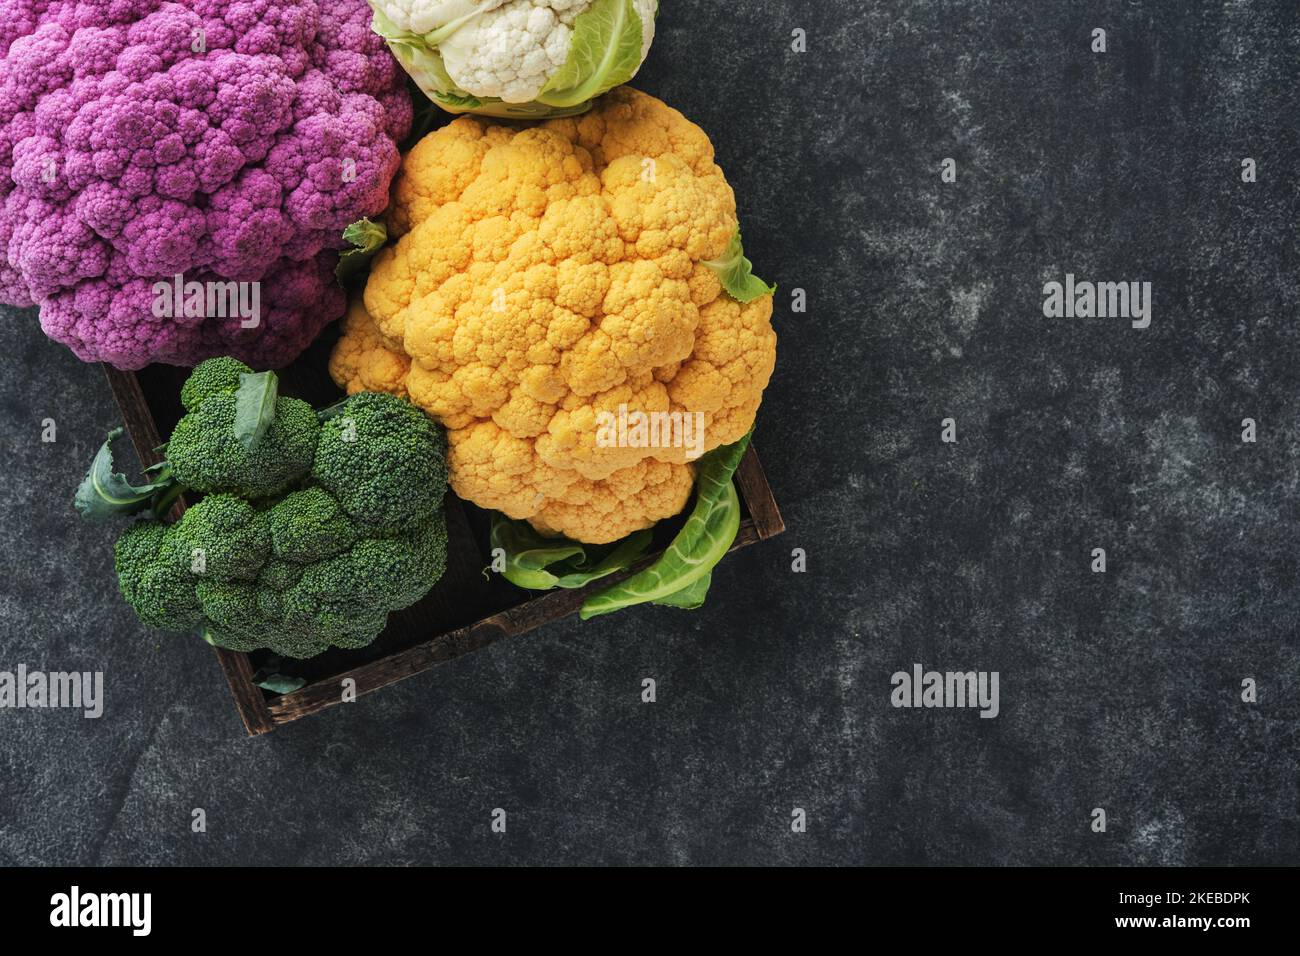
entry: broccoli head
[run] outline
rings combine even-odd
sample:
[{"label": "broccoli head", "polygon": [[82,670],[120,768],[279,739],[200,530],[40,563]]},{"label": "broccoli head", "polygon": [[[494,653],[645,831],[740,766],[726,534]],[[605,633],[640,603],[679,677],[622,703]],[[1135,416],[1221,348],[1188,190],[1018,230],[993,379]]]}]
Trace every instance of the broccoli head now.
[{"label": "broccoli head", "polygon": [[304,571],[304,565],[289,561],[273,556],[263,567],[258,580],[267,590],[278,593],[282,592],[297,583]]},{"label": "broccoli head", "polygon": [[142,622],[148,626],[168,630],[183,630],[201,624],[204,615],[190,575],[174,563],[160,558],[169,527],[155,521],[135,523],[119,536],[114,548],[115,566],[121,592]]},{"label": "broccoli head", "polygon": [[182,387],[180,394],[181,404],[187,412],[195,411],[204,400],[215,395],[234,395],[241,384],[241,375],[252,374],[253,370],[242,362],[228,357],[220,357],[206,360],[196,366]]},{"label": "broccoli head", "polygon": [[199,576],[209,575],[222,580],[255,580],[271,550],[271,537],[266,514],[259,512],[246,500],[225,494],[207,496],[185,511],[180,521],[168,527],[159,556],[161,560]]},{"label": "broccoli head", "polygon": [[[258,596],[261,589],[253,582],[212,580],[199,580],[195,586],[205,617],[208,638],[211,643],[233,650],[250,651],[270,646],[279,639],[278,622],[274,616],[264,614]],[[298,657],[311,656],[328,648],[323,642],[317,642],[305,653],[292,655]]]},{"label": "broccoli head", "polygon": [[336,406],[322,427],[312,468],[312,479],[336,497],[345,512],[360,524],[371,526],[393,526],[426,519],[439,508],[447,486],[446,435],[426,414],[406,401],[387,394],[358,393]]},{"label": "broccoli head", "polygon": [[282,492],[305,476],[310,470],[320,429],[316,414],[309,404],[295,398],[276,398],[274,419],[265,435],[249,450],[235,434],[236,398],[233,394],[214,394],[205,398],[178,422],[167,445],[167,457],[175,477],[185,487],[203,493],[229,492],[251,499],[265,498]]},{"label": "broccoli head", "polygon": [[423,412],[390,395],[358,394],[331,408],[323,428],[307,403],[278,397],[273,420],[249,450],[234,434],[234,404],[246,367],[230,360],[209,360],[198,367],[181,393],[187,412],[166,446],[171,477],[187,490],[206,493],[172,525],[149,520],[132,525],[118,540],[114,556],[122,593],[145,625],[174,630],[201,627],[208,642],[240,652],[267,648],[285,657],[308,658],[332,647],[359,648],[371,643],[385,627],[388,614],[419,601],[442,575],[446,565],[447,533],[441,505],[446,488],[445,435]]},{"label": "broccoli head", "polygon": [[271,544],[276,556],[288,562],[300,564],[313,563],[333,556],[351,547],[361,535],[356,524],[344,513],[337,500],[321,487],[312,486],[289,493],[268,511],[271,531]]}]

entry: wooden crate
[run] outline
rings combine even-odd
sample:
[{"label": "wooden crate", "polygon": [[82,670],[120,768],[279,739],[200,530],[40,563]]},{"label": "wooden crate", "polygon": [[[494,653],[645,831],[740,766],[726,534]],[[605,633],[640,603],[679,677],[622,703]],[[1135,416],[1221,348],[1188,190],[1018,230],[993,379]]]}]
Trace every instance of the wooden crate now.
[{"label": "wooden crate", "polygon": [[[241,653],[217,648],[216,654],[249,735],[257,735],[342,702],[342,680],[352,678],[358,697],[508,637],[514,637],[578,611],[587,590],[532,592],[513,587],[499,575],[483,573],[489,564],[488,514],[448,493],[446,510],[449,538],[448,568],[439,582],[417,605],[391,615],[383,633],[369,647],[357,650],[334,649],[306,661],[286,661],[283,670],[308,681],[300,690],[280,695],[261,689],[252,679],[270,652]],[[135,450],[146,467],[161,459],[157,449],[182,415],[178,391],[190,370],[154,365],[134,374],[103,366]],[[783,520],[752,444],[735,474],[744,512],[733,551],[783,532]],[[282,394],[299,397],[320,408],[342,396],[328,376],[326,362],[336,334],[328,332],[291,366],[279,372]],[[588,587],[599,590],[652,562],[680,527],[681,518],[658,525],[653,553],[629,571],[606,578]]]}]

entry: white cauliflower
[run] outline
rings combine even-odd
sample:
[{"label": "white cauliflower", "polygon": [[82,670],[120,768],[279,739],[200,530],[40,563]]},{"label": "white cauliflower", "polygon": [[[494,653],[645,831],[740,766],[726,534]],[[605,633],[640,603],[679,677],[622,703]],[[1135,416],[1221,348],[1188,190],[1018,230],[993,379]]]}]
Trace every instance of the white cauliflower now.
[{"label": "white cauliflower", "polygon": [[497,97],[506,102],[521,103],[535,99],[553,73],[561,67],[568,55],[573,32],[572,21],[590,5],[588,0],[511,0],[477,17],[456,32],[441,48],[448,72],[460,88],[477,96]]},{"label": "white cauliflower", "polygon": [[[375,12],[375,30],[385,36],[399,60],[431,98],[453,111],[508,116],[554,116],[582,112],[595,96],[632,78],[650,49],[659,0],[369,0]],[[587,32],[580,62],[562,75],[584,16]],[[560,73],[566,88],[547,90],[547,85]]]},{"label": "white cauliflower", "polygon": [[498,8],[511,0],[379,0],[375,2],[371,1],[371,7],[382,13],[397,27],[401,30],[416,34],[428,34],[459,19]]}]

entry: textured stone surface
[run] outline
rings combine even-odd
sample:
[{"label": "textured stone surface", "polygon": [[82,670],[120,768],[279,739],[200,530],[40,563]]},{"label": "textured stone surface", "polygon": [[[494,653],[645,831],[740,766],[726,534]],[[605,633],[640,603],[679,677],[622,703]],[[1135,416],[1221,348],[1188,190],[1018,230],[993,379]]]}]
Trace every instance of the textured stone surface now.
[{"label": "textured stone surface", "polygon": [[[723,5],[671,0],[640,84],[707,128],[739,197],[748,251],[762,276],[780,282],[780,359],[756,437],[791,531],[732,558],[718,571],[708,607],[692,614],[655,609],[546,628],[258,740],[246,740],[210,651],[197,641],[160,643],[139,630],[114,590],[109,531],[78,524],[69,495],[115,413],[101,375],[40,335],[33,312],[5,311],[0,384],[4,460],[0,665],[107,671],[107,715],[91,722],[64,712],[0,711],[0,863],[1297,863],[1300,691],[1297,485],[1300,481],[1300,279],[1297,275],[1297,23],[1291,0],[1042,3],[741,0]],[[999,670],[1002,715],[891,709],[889,675],[918,661],[938,669]],[[1155,318],[1145,332],[1114,319],[1043,319],[1041,284],[1068,271],[1083,279],[1153,281]],[[491,808],[509,809],[508,835],[488,833]],[[658,704],[639,703],[642,677],[658,680]],[[808,833],[790,833],[791,807],[808,809]],[[1259,183],[1240,182],[1241,157],[1259,161]],[[1240,443],[1241,418],[1259,421],[1259,443]],[[808,314],[789,314],[791,289],[807,290]],[[209,833],[190,834],[191,808],[207,810]],[[1089,573],[1092,548],[1107,548],[1108,573]],[[1088,51],[1094,26],[1108,29],[1108,53]],[[1258,704],[1239,700],[1242,677],[1259,681]],[[941,418],[957,420],[958,444],[939,442]],[[808,573],[790,573],[792,547],[808,550]],[[1089,832],[1090,810],[1107,809],[1108,833]],[[939,162],[957,159],[958,183],[940,183]],[[793,28],[808,30],[808,53],[789,52]],[[58,443],[38,441],[45,416],[58,421]]]}]

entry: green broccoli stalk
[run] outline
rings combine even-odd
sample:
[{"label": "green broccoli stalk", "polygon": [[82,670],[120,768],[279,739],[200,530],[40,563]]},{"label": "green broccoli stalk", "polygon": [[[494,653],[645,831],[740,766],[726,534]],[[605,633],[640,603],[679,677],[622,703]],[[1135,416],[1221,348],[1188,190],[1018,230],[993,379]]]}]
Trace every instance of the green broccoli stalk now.
[{"label": "green broccoli stalk", "polygon": [[[172,630],[199,629],[210,644],[240,651],[268,649],[283,657],[306,658],[333,647],[360,648],[372,642],[385,627],[388,614],[419,601],[442,575],[447,561],[447,534],[441,505],[447,487],[446,440],[443,431],[420,410],[393,396],[367,393],[351,396],[318,416],[305,402],[277,396],[274,373],[257,374],[230,358],[200,363],[180,392],[185,413],[165,447],[166,460],[152,469],[155,481],[137,488],[113,468],[110,434],[76,496],[77,510],[90,519],[151,510],[152,517],[127,527],[115,545],[115,566],[123,596],[146,626]],[[158,521],[180,493],[205,495],[173,524]]]}]

